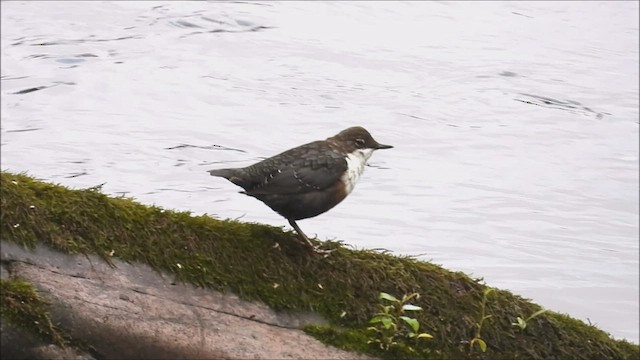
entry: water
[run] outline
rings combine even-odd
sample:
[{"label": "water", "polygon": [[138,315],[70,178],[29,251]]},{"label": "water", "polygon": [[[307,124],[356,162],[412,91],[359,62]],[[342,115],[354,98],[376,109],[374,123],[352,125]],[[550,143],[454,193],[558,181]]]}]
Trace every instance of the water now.
[{"label": "water", "polygon": [[4,170],[27,171],[36,177],[78,188],[104,184],[104,192],[134,197],[144,203],[285,227],[287,222],[257,200],[238,194],[238,187],[204,172],[211,168],[247,165],[291,147],[332,135],[351,125],[364,125],[379,142],[395,145],[395,149],[376,152],[356,189],[342,204],[324,215],[299,222],[304,231],[321,239],[340,239],[357,248],[384,248],[426,259],[485,279],[491,285],[512,290],[544,306],[596,324],[616,337],[639,342],[639,225],[638,2],[372,2],[100,2],[11,2],[2,2],[2,85],[1,159]]}]

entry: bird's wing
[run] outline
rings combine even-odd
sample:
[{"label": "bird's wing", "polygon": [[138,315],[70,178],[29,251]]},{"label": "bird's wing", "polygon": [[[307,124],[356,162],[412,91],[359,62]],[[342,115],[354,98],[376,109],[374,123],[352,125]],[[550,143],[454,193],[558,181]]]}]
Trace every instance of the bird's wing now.
[{"label": "bird's wing", "polygon": [[326,189],[336,183],[347,169],[347,162],[341,155],[319,145],[313,150],[301,147],[289,150],[279,155],[244,169],[252,180],[251,184],[245,188],[246,193],[250,195],[273,194],[297,194]]}]

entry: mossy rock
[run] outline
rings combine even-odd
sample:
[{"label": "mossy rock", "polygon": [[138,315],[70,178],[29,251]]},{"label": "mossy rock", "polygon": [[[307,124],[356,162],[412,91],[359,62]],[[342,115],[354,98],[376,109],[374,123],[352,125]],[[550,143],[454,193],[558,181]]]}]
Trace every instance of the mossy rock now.
[{"label": "mossy rock", "polygon": [[[623,340],[616,340],[596,327],[557,313],[547,312],[529,321],[525,330],[512,326],[517,317],[525,317],[540,309],[538,305],[504,290],[495,289],[487,298],[486,313],[491,316],[482,326],[480,337],[487,343],[486,353],[468,343],[476,334],[485,284],[460,272],[452,272],[430,263],[383,252],[348,249],[338,242],[325,242],[323,246],[336,249],[329,257],[315,256],[295,240],[295,235],[276,227],[193,215],[140,204],[129,198],[111,197],[101,193],[99,188],[76,190],[40,181],[26,175],[2,172],[0,180],[0,229],[3,239],[31,248],[43,243],[61,252],[96,254],[108,262],[113,256],[129,262],[145,263],[160,271],[174,273],[177,280],[225,292],[231,292],[247,300],[259,300],[276,310],[319,313],[331,323],[330,327],[310,326],[306,328],[309,333],[332,345],[385,358],[441,358],[614,359],[638,359],[640,347]],[[424,309],[414,314],[423,331],[433,335],[433,339],[402,343],[387,352],[367,342],[372,334],[366,330],[369,320],[379,307],[378,295],[381,291],[397,295],[416,292],[422,296],[412,303]],[[1,306],[23,311],[3,295]]]},{"label": "mossy rock", "polygon": [[42,341],[60,346],[65,346],[68,342],[63,332],[52,323],[48,313],[48,303],[41,298],[33,287],[28,282],[18,279],[0,279],[0,314],[4,320],[12,324],[18,325]]}]

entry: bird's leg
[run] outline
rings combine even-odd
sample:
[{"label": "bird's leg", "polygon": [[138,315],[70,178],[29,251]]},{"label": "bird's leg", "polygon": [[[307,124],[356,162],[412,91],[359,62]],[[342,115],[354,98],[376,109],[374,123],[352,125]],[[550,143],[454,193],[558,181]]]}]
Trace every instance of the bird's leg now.
[{"label": "bird's leg", "polygon": [[289,223],[294,229],[297,232],[300,242],[313,248],[315,248],[315,246],[308,238],[293,219],[288,219]]},{"label": "bird's leg", "polygon": [[294,228],[298,235],[300,242],[308,246],[315,252],[319,254],[329,255],[328,254],[334,251],[332,250],[323,250],[318,247],[319,246],[314,245],[304,233],[293,219],[288,219],[290,225]]}]

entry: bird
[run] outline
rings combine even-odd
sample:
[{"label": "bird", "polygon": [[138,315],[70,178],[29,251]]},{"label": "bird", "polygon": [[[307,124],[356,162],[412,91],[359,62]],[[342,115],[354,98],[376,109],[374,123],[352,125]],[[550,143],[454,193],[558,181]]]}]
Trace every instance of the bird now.
[{"label": "bird", "polygon": [[241,168],[228,168],[208,170],[211,176],[224,178],[243,189],[240,193],[256,198],[285,218],[297,233],[299,241],[318,254],[326,254],[331,251],[321,249],[313,244],[295,221],[317,216],[331,209],[343,200],[351,193],[364,170],[367,161],[375,150],[394,148],[392,146],[378,143],[366,129],[360,126],[348,128],[329,138],[312,142],[293,148],[249,166]]}]

